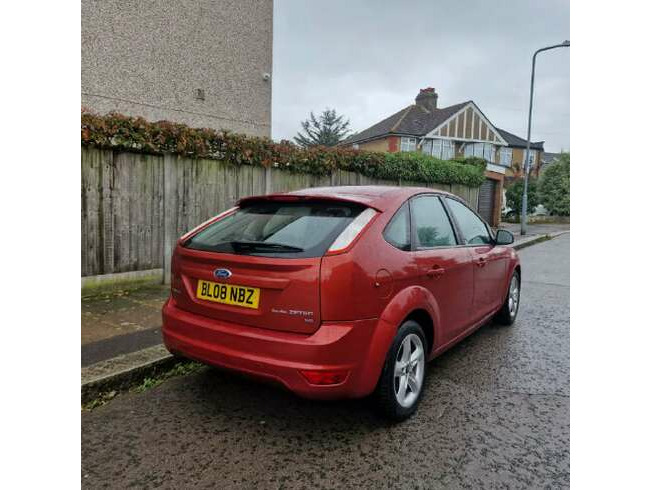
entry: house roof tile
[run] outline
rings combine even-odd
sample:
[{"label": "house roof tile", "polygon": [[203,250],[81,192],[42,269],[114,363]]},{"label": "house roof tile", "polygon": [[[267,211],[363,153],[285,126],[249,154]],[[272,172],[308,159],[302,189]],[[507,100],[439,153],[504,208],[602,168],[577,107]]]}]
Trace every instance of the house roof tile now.
[{"label": "house roof tile", "polygon": [[344,140],[341,144],[350,144],[362,141],[373,139],[391,134],[423,136],[439,125],[463,107],[472,101],[467,101],[449,107],[432,110],[428,110],[421,106],[416,104],[408,106],[370,127]]},{"label": "house roof tile", "polygon": [[[519,137],[511,133],[500,128],[497,129],[503,138],[507,142],[509,146],[516,147],[525,148],[527,145],[527,140]],[[531,149],[543,150],[544,141],[539,141],[537,142],[531,142]]]}]

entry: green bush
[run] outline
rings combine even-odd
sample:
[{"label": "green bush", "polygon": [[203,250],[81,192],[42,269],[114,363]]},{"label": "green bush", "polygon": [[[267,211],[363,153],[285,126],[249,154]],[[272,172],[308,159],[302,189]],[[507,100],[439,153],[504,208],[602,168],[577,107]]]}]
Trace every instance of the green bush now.
[{"label": "green bush", "polygon": [[384,154],[384,163],[374,169],[374,177],[385,179],[396,179],[432,183],[455,184],[462,184],[472,187],[478,187],[484,180],[483,171],[480,167],[455,161],[442,160],[416,152]]},{"label": "green bush", "polygon": [[[514,215],[519,217],[521,213],[524,183],[523,179],[513,181],[506,189],[506,205],[511,208]],[[537,188],[537,183],[535,179],[529,179],[528,184],[527,212],[531,214],[539,203]]]},{"label": "green bush", "polygon": [[237,165],[250,165],[279,168],[293,172],[320,175],[328,175],[337,169],[360,173],[367,176],[389,180],[407,180],[425,183],[460,184],[478,188],[484,179],[485,162],[481,159],[462,159],[451,161],[440,160],[420,153],[385,153],[362,151],[345,148],[316,146],[302,148],[286,140],[276,143],[268,138],[254,137],[206,128],[191,128],[185,125],[163,121],[152,123],[140,118],[135,118],[113,113],[103,116],[82,111],[81,120],[81,145],[154,154],[172,153],[190,157],[214,159]]},{"label": "green bush", "polygon": [[570,153],[562,153],[557,162],[550,165],[543,172],[539,188],[539,193],[542,204],[546,207],[551,215],[562,216],[570,216]]}]

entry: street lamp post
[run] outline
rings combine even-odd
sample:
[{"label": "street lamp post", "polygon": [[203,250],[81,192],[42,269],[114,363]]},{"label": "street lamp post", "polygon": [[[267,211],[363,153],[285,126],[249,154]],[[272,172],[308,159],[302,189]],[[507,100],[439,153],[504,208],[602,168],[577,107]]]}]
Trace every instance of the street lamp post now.
[{"label": "street lamp post", "polygon": [[521,222],[521,235],[525,235],[527,230],[527,204],[528,198],[527,194],[528,186],[528,177],[530,169],[529,161],[531,138],[531,124],[534,86],[535,70],[536,56],[541,52],[557,48],[566,47],[570,47],[570,42],[567,40],[562,43],[538,49],[534,54],[532,60],[532,65],[530,91],[528,118],[527,141],[524,164],[523,166],[524,174],[524,186],[522,199]]}]

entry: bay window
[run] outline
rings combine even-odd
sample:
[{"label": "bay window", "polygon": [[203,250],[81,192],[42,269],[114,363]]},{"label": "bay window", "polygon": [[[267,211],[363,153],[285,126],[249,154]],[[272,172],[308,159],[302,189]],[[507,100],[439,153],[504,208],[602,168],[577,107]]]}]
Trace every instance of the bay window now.
[{"label": "bay window", "polygon": [[455,154],[454,142],[449,140],[442,140],[442,153],[441,158],[444,160],[449,160],[453,158],[454,158]]},{"label": "bay window", "polygon": [[447,160],[451,159],[455,157],[455,149],[454,142],[450,140],[433,139],[431,142],[431,150],[429,154],[435,157],[440,159]]},{"label": "bay window", "polygon": [[432,151],[431,155],[438,158],[441,158],[442,150],[442,140],[436,139],[432,141]]},{"label": "bay window", "polygon": [[412,137],[401,137],[400,146],[400,151],[403,152],[411,152],[416,151],[416,138]]},{"label": "bay window", "polygon": [[467,157],[476,157],[483,158],[487,161],[493,163],[495,160],[495,156],[496,150],[495,146],[489,143],[467,143],[464,148],[464,155]]}]

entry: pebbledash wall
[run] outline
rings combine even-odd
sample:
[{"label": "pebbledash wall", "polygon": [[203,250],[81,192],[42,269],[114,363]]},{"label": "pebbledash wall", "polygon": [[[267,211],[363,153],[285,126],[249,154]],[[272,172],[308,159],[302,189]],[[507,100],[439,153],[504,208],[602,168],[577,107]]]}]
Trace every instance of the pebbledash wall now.
[{"label": "pebbledash wall", "polygon": [[96,113],[103,114],[113,111],[132,116],[141,116],[150,121],[167,120],[186,124],[190,126],[229,130],[256,136],[271,136],[271,121],[273,0],[194,0],[190,1],[156,0],[141,1],[127,0],[81,0],[81,105]]},{"label": "pebbledash wall", "polygon": [[169,279],[169,269],[173,247],[180,236],[211,217],[233,206],[239,199],[247,196],[294,190],[309,187],[337,185],[401,185],[424,186],[451,192],[463,198],[476,210],[478,200],[478,189],[461,185],[429,184],[381,180],[346,171],[337,171],[327,176],[294,173],[277,169],[243,165],[235,166],[215,160],[186,158],[176,155],[152,155],[81,147],[81,261],[82,275],[86,283],[97,283],[117,273],[121,276],[130,277],[134,271],[146,271],[149,276],[159,273],[166,283]]}]

